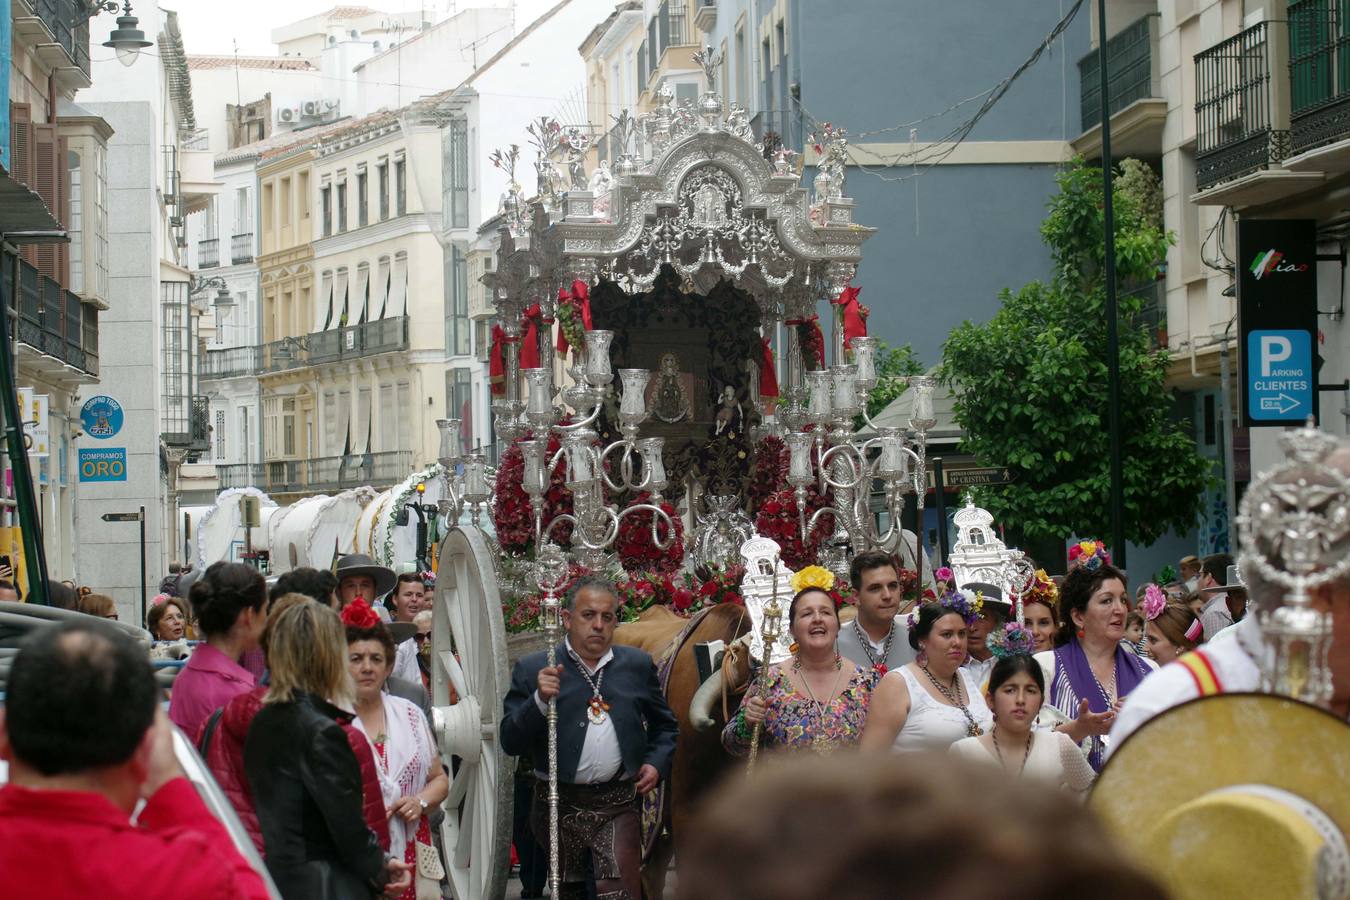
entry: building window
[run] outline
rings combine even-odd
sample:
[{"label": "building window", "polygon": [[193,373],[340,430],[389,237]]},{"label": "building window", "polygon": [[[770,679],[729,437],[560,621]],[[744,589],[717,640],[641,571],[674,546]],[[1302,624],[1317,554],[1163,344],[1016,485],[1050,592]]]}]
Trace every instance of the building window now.
[{"label": "building window", "polygon": [[363,167],[358,169],[356,183],[358,214],[358,227],[366,227],[369,223],[368,182],[367,170]]},{"label": "building window", "polygon": [[330,185],[324,185],[321,189],[321,204],[322,236],[328,236],[332,234],[332,189]]},{"label": "building window", "polygon": [[224,410],[217,410],[215,414],[214,432],[215,442],[215,454],[217,459],[224,461],[226,454],[226,415]]},{"label": "building window", "polygon": [[295,421],[296,403],[295,398],[287,398],[282,401],[282,449],[285,457],[292,458],[296,456],[295,431],[296,425]]},{"label": "building window", "polygon": [[97,146],[93,152],[95,162],[92,168],[93,182],[92,194],[94,203],[92,231],[86,238],[92,237],[95,249],[94,264],[95,268],[94,289],[99,298],[108,299],[110,289],[109,272],[108,199],[107,194],[108,175],[107,166],[108,155],[105,147]]},{"label": "building window", "polygon": [[284,229],[291,227],[294,223],[292,188],[292,183],[290,177],[284,177],[279,180],[278,190],[279,194],[280,208],[278,219],[280,227]]},{"label": "building window", "polygon": [[736,102],[744,108],[749,108],[747,73],[748,69],[745,34],[743,28],[738,28],[735,37],[735,68],[736,90]]},{"label": "building window", "polygon": [[395,214],[402,217],[406,212],[406,160],[398,157],[394,162],[395,202]]},{"label": "building window", "polygon": [[763,74],[761,88],[763,103],[764,120],[766,129],[772,129],[776,116],[773,75],[773,62],[771,41],[767,39],[762,42],[761,52]]},{"label": "building window", "polygon": [[184,441],[190,433],[191,397],[194,392],[191,323],[188,304],[188,282],[171,281],[161,282],[162,342],[162,433],[173,436],[173,442]]},{"label": "building window", "polygon": [[252,225],[252,209],[250,201],[250,192],[248,187],[242,187],[235,190],[234,217],[234,235],[251,235],[253,230]]},{"label": "building window", "polygon": [[69,209],[67,229],[69,240],[68,250],[70,259],[68,289],[76,293],[84,293],[84,266],[83,203],[84,193],[81,166],[81,155],[73,150],[67,153],[69,174]]},{"label": "building window", "polygon": [[471,323],[468,317],[468,283],[466,258],[459,244],[452,244],[446,267],[446,346],[449,354],[455,356],[468,356],[471,352]]},{"label": "building window", "polygon": [[446,372],[447,417],[461,419],[461,438],[463,447],[468,448],[473,446],[472,384],[471,369],[456,367]]},{"label": "building window", "polygon": [[383,221],[389,218],[389,167],[386,159],[377,165],[377,176],[379,197],[378,202],[378,210],[379,220]]},{"label": "building window", "polygon": [[487,362],[489,353],[488,327],[489,323],[487,319],[481,319],[474,322],[474,332],[475,354],[476,358],[481,362]]},{"label": "building window", "polygon": [[444,155],[445,164],[444,181],[447,190],[444,205],[447,228],[466,228],[468,224],[469,181],[468,136],[467,123],[463,120],[453,118],[447,126]]},{"label": "building window", "polygon": [[344,233],[347,229],[347,182],[345,178],[336,182],[337,221],[337,225],[336,229],[338,233]]}]

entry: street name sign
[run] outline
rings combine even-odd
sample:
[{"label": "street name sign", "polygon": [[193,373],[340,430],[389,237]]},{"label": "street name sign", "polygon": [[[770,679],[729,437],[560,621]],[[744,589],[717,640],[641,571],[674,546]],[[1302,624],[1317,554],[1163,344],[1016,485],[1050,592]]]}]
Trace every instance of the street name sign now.
[{"label": "street name sign", "polygon": [[136,522],[140,521],[140,512],[110,512],[102,514],[101,519],[106,522]]},{"label": "street name sign", "polygon": [[955,487],[986,486],[1011,484],[1017,477],[1006,467],[981,467],[976,468],[948,470],[944,472],[944,482],[946,486]]}]

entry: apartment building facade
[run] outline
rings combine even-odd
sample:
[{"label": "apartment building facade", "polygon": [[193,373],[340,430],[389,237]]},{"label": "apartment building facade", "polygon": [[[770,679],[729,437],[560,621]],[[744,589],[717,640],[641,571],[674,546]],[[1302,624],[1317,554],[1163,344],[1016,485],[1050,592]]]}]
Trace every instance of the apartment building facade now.
[{"label": "apartment building facade", "polygon": [[[5,158],[7,199],[7,210],[2,228],[7,237],[0,272],[11,309],[9,352],[29,440],[29,466],[49,571],[54,577],[76,577],[81,563],[75,526],[83,493],[76,443],[81,431],[81,405],[97,392],[100,368],[99,315],[109,304],[109,142],[114,132],[107,120],[72,103],[76,91],[91,84],[88,13],[76,2],[30,4],[19,1],[11,7],[12,41],[7,66],[8,139]],[[0,512],[5,527],[2,552],[20,569],[25,556],[12,505]],[[17,232],[66,232],[70,242],[36,242],[34,237],[12,237]],[[7,457],[3,494],[7,505],[15,497]]]}]

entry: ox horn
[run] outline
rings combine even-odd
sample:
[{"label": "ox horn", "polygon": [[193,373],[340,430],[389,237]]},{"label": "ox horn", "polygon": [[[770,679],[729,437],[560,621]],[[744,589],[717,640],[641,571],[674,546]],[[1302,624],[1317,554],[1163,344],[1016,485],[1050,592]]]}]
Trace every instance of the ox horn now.
[{"label": "ox horn", "polygon": [[713,707],[722,690],[723,680],[723,671],[719,668],[702,683],[690,701],[689,718],[691,724],[697,731],[705,731],[713,727],[716,723],[712,716]]}]

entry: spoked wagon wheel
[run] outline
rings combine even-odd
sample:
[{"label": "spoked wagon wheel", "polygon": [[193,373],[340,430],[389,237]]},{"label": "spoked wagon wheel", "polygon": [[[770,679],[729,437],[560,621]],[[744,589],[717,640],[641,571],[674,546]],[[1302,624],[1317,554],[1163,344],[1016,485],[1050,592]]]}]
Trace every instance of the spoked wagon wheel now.
[{"label": "spoked wagon wheel", "polygon": [[[456,527],[442,541],[435,595],[436,607],[432,640],[434,725],[443,755],[458,757],[458,771],[452,774],[441,833],[453,895],[458,900],[495,900],[504,896],[509,873],[513,780],[513,766],[499,745],[498,731],[503,699],[509,686],[507,652],[499,592],[488,543],[478,529]],[[450,705],[450,686],[458,694],[458,703]]]}]

